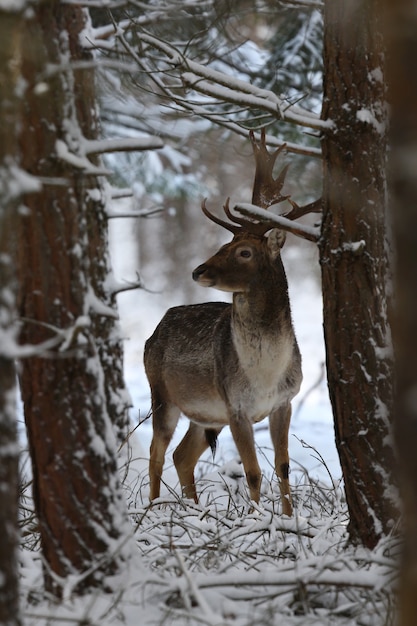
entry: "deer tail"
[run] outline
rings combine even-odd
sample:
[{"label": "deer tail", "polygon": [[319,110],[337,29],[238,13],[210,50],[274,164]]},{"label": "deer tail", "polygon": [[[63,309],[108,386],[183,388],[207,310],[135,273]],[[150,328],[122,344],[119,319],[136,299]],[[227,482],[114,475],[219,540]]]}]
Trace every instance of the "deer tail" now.
[{"label": "deer tail", "polygon": [[217,447],[217,442],[218,432],[214,429],[207,429],[206,428],[205,433],[206,440],[210,447],[212,452],[213,457],[213,461],[214,459]]}]

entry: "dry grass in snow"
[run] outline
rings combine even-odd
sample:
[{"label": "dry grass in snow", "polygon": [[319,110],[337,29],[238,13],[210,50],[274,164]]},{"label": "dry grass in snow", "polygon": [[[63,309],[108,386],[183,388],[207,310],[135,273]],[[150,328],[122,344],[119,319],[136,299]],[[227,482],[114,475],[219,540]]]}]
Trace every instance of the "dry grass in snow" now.
[{"label": "dry grass in snow", "polygon": [[152,626],[156,625],[225,626],[391,626],[395,620],[394,593],[398,540],[387,537],[372,551],[350,545],[347,532],[347,512],[342,486],[329,478],[329,484],[314,482],[302,471],[292,473],[294,517],[281,517],[277,484],[265,480],[261,505],[253,507],[247,498],[241,463],[232,461],[199,480],[200,504],[182,499],[175,490],[151,506],[147,502],[147,475],[142,463],[131,462],[122,470],[127,496],[134,548],[131,562],[120,576],[109,581],[109,593],[95,592],[79,598],[68,595],[61,603],[47,597],[42,586],[42,562],[29,499],[23,499],[22,523],[24,539],[21,555],[22,567],[23,614],[27,626],[56,626],[60,624],[79,626]]}]

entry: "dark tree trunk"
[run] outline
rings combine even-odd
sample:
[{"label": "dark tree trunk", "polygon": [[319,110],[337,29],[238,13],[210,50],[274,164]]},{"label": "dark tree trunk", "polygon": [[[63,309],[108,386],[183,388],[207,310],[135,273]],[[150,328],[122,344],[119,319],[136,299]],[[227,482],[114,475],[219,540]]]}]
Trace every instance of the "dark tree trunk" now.
[{"label": "dark tree trunk", "polygon": [[0,9],[0,538],[0,626],[16,626],[20,623],[17,561],[18,535],[18,446],[16,430],[16,376],[14,364],[14,348],[17,344],[16,315],[16,301],[17,287],[15,273],[15,255],[17,215],[19,203],[19,186],[13,169],[18,167],[19,156],[17,153],[15,140],[20,121],[20,105],[16,90],[20,75],[14,61],[19,58],[21,43],[20,14],[10,14]]},{"label": "dark tree trunk", "polygon": [[[25,121],[20,138],[24,169],[43,181],[42,191],[25,197],[26,210],[20,221],[19,240],[20,309],[24,323],[20,339],[23,344],[37,344],[65,331],[65,336],[57,348],[42,356],[25,359],[21,366],[21,387],[34,476],[34,494],[45,560],[52,573],[64,579],[69,575],[75,576],[77,590],[81,591],[93,585],[102,585],[106,575],[116,571],[124,557],[118,546],[127,531],[125,508],[117,473],[115,427],[127,426],[125,391],[122,381],[120,341],[115,327],[117,315],[106,287],[108,260],[106,254],[107,228],[98,173],[101,165],[88,160],[85,139],[96,139],[94,75],[89,69],[73,70],[71,64],[77,60],[92,61],[80,48],[78,36],[84,25],[84,14],[81,7],[48,2],[36,6],[34,19],[28,23],[25,35],[30,43],[25,49],[23,71],[28,84],[25,100]],[[54,577],[47,572],[47,585],[56,593],[61,592],[53,583]]]},{"label": "dark tree trunk", "polygon": [[324,306],[324,321],[329,391],[335,419],[336,441],[341,463],[350,518],[349,530],[352,539],[372,548],[381,536],[391,530],[397,517],[397,503],[392,483],[393,455],[391,432],[393,375],[389,324],[387,319],[388,273],[386,234],[386,193],[385,172],[386,150],[386,98],[384,82],[384,54],[380,20],[380,7],[377,0],[326,0],[325,6],[323,119],[332,120],[333,125],[323,138],[324,170],[324,210],[322,235],[320,243]]},{"label": "dark tree trunk", "polygon": [[386,4],[387,9],[386,30],[388,45],[388,78],[392,114],[391,133],[391,213],[393,224],[395,251],[395,301],[393,334],[396,357],[397,389],[395,408],[395,425],[400,467],[400,481],[404,505],[405,545],[402,568],[400,599],[400,626],[415,626],[417,615],[417,164],[417,19],[415,2],[411,0],[398,0]]}]

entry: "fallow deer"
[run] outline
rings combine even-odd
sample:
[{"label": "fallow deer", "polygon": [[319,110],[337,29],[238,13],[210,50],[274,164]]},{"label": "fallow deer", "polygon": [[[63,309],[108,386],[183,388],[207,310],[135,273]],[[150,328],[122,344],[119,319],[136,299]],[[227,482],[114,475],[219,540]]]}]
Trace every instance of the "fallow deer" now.
[{"label": "fallow deer", "polygon": [[[234,216],[226,203],[224,210],[230,223],[210,214],[203,201],[202,210],[208,218],[232,232],[235,237],[206,262],[195,269],[192,276],[199,285],[233,293],[233,303],[215,302],[175,307],[168,310],[145,346],[144,363],[151,389],[153,420],[153,436],[150,453],[150,500],[159,497],[164,458],[181,413],[190,419],[189,429],[173,455],[184,496],[198,502],[194,478],[194,468],[201,454],[210,446],[215,449],[216,438],[224,426],[229,426],[244,467],[251,499],[260,502],[261,473],[255,450],[253,424],[269,416],[270,431],[275,453],[275,468],[279,480],[283,514],[292,515],[289,479],[288,433],[291,413],[291,400],[298,392],[302,379],[300,354],[292,324],[287,282],[280,254],[286,235],[270,225]],[[252,203],[265,208],[286,198],[281,193],[287,168],[274,180],[272,170],[278,151],[272,154],[266,150],[264,132],[259,145],[250,134],[257,163]]]}]

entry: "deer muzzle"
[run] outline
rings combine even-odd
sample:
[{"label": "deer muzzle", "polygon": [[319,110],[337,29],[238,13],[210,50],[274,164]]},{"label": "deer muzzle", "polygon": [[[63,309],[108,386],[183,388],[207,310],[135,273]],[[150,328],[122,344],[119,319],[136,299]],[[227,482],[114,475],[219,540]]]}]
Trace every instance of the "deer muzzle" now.
[{"label": "deer muzzle", "polygon": [[192,276],[193,280],[197,282],[203,286],[213,286],[214,280],[210,273],[209,267],[205,264],[202,264],[193,271]]}]

